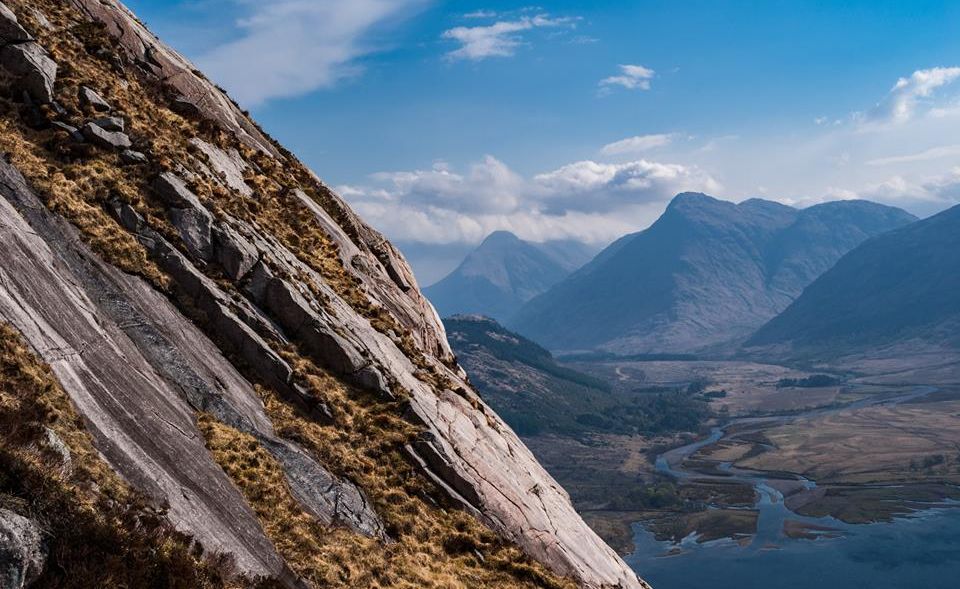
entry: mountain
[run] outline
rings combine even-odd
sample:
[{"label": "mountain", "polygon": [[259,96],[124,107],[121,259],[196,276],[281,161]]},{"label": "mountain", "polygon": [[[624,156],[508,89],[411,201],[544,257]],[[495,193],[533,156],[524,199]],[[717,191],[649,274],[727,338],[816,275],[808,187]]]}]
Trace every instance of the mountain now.
[{"label": "mountain", "polygon": [[8,0],[0,3],[0,143],[0,433],[0,582],[5,587],[123,587],[284,588],[457,585],[481,587],[646,587],[624,562],[583,523],[566,494],[501,418],[480,399],[456,361],[436,313],[422,294],[404,257],[291,153],[269,137],[219,89],[116,0]]},{"label": "mountain", "polygon": [[833,265],[845,253],[870,237],[904,225],[916,219],[902,210],[863,201],[832,202],[800,210],[757,198],[736,204],[693,192],[675,196],[660,219],[647,230],[620,239],[574,274],[526,304],[508,325],[552,349],[574,350],[595,348],[618,353],[687,353],[726,349],[729,343],[744,339],[788,306],[810,282]]},{"label": "mountain", "polygon": [[839,260],[836,265],[813,282],[793,304],[755,333],[745,344],[755,352],[794,358],[822,360],[875,350],[886,346],[919,342],[950,348],[960,348],[960,205],[937,215],[868,240]]},{"label": "mountain", "polygon": [[479,314],[507,321],[524,303],[563,279],[589,259],[592,253],[588,246],[574,241],[557,241],[540,244],[523,241],[510,232],[498,231],[489,235],[453,272],[437,283],[425,289],[425,293],[443,317],[459,314]]}]

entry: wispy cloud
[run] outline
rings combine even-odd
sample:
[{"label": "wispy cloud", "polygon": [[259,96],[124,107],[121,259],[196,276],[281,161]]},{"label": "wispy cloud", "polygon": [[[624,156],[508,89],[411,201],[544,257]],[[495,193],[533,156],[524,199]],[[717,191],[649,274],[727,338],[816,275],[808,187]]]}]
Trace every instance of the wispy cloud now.
[{"label": "wispy cloud", "polygon": [[602,79],[599,83],[600,91],[604,94],[609,93],[612,87],[620,87],[631,90],[649,90],[651,87],[651,80],[655,75],[655,71],[641,65],[628,65],[619,65],[620,74]]},{"label": "wispy cloud", "polygon": [[233,95],[242,105],[255,106],[271,99],[301,95],[320,88],[328,87],[347,77],[357,75],[362,69],[356,60],[381,48],[368,37],[372,31],[388,23],[393,23],[423,4],[425,0],[275,0],[268,2],[249,0],[230,0],[244,13],[244,17],[237,21],[238,37],[203,54],[195,61]]},{"label": "wispy cloud", "polygon": [[605,145],[601,150],[602,155],[616,155],[633,154],[642,152],[669,145],[675,139],[676,134],[652,134],[636,136],[625,139]]},{"label": "wispy cloud", "polygon": [[886,97],[865,115],[859,117],[864,123],[903,123],[912,119],[924,103],[933,97],[935,91],[952,83],[960,77],[960,67],[935,67],[914,71],[910,76],[899,78]]},{"label": "wispy cloud", "polygon": [[444,165],[435,165],[432,169],[374,174],[368,186],[339,186],[339,190],[362,216],[395,240],[434,243],[476,243],[494,230],[505,229],[531,240],[576,239],[587,242],[602,243],[643,227],[653,221],[674,194],[686,190],[718,191],[720,187],[712,177],[696,167],[642,160],[614,164],[587,160],[575,162],[531,177],[524,177],[496,158],[489,155],[462,174]]},{"label": "wispy cloud", "polygon": [[825,200],[840,198],[860,198],[901,207],[906,202],[911,204],[910,210],[921,216],[933,214],[948,207],[960,204],[960,167],[956,167],[944,173],[917,179],[910,179],[901,175],[893,176],[882,182],[855,191],[833,189],[826,195]]},{"label": "wispy cloud", "polygon": [[960,144],[941,146],[928,149],[917,153],[873,159],[868,161],[866,165],[875,166],[885,166],[908,163],[921,162],[950,157],[960,157]]},{"label": "wispy cloud", "polygon": [[465,26],[455,27],[444,32],[442,37],[460,44],[459,48],[448,53],[447,58],[454,60],[462,60],[479,61],[494,57],[509,57],[514,55],[518,47],[526,43],[522,33],[541,28],[575,27],[578,19],[571,17],[553,17],[547,14],[539,14],[532,16],[522,16],[513,20],[504,20],[488,25],[469,27]]},{"label": "wispy cloud", "polygon": [[497,17],[498,13],[494,11],[488,10],[477,10],[463,15],[463,18],[472,19],[478,19],[493,18]]}]

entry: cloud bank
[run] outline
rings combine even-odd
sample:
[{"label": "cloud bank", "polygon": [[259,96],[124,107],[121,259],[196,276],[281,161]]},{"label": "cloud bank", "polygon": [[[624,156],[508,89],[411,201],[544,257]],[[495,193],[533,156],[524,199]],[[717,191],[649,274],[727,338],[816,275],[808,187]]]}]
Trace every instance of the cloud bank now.
[{"label": "cloud bank", "polygon": [[487,156],[463,172],[458,172],[441,163],[431,169],[373,174],[369,186],[344,185],[337,189],[364,218],[395,240],[438,244],[478,242],[495,230],[509,230],[528,240],[574,239],[590,243],[605,243],[647,225],[655,219],[672,196],[685,190],[718,191],[720,185],[702,170],[689,166],[640,160],[623,163],[607,163],[584,160],[525,178],[491,155]]}]

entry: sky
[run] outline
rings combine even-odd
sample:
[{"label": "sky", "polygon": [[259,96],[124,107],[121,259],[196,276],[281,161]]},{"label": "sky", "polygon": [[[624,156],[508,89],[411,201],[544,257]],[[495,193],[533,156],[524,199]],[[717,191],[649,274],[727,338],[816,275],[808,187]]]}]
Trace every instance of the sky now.
[{"label": "sky", "polygon": [[565,1],[547,2],[398,0],[126,0],[147,25],[222,86],[270,132],[335,188],[367,221],[402,247],[424,285],[438,280],[491,231],[505,229],[531,241],[573,239],[598,247],[653,223],[676,192],[699,191],[736,202],[758,196],[800,207],[831,200],[862,198],[905,208],[922,218],[960,202],[960,3],[923,1]]}]

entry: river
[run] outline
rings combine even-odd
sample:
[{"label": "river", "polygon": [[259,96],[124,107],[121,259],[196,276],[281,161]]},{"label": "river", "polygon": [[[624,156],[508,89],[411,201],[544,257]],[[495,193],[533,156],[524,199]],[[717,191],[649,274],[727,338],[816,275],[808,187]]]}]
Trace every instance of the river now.
[{"label": "river", "polygon": [[[686,470],[682,461],[702,449],[723,439],[731,427],[776,425],[797,419],[882,404],[897,404],[916,399],[936,391],[934,387],[918,387],[905,394],[880,398],[867,398],[845,406],[815,409],[798,415],[736,419],[721,427],[714,428],[706,438],[662,454],[656,461],[657,470],[676,479],[720,479],[753,485],[757,494],[758,530],[748,543],[721,540],[700,544],[692,536],[677,544],[657,541],[642,525],[635,525],[635,552],[626,559],[656,589],[683,589],[697,587],[720,589],[818,588],[823,589],[941,589],[960,587],[960,510],[947,506],[933,508],[887,523],[864,525],[849,525],[830,517],[816,518],[798,516],[785,506],[782,494],[771,485],[767,473],[737,468],[729,464],[720,465],[726,477],[712,476]],[[787,538],[783,532],[783,523],[787,519],[837,531],[813,540]],[[816,487],[813,481],[799,479],[808,488]]]}]

